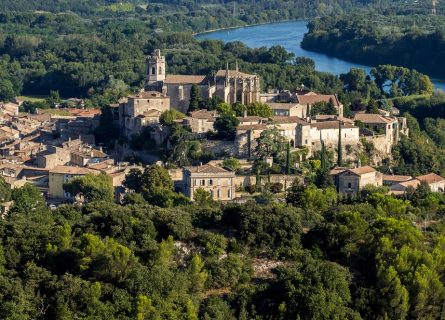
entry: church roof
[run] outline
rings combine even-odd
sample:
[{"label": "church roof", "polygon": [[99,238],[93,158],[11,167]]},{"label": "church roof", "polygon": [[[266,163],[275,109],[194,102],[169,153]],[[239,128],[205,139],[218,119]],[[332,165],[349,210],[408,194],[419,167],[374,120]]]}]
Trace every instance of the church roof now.
[{"label": "church roof", "polygon": [[202,83],[206,80],[207,76],[203,75],[167,75],[165,80],[164,81],[165,84],[200,84]]},{"label": "church roof", "polygon": [[[234,70],[229,70],[229,77],[245,78],[249,78],[255,76],[250,74],[249,74]],[[216,77],[225,77],[226,75],[227,70],[222,69],[217,72]]]}]

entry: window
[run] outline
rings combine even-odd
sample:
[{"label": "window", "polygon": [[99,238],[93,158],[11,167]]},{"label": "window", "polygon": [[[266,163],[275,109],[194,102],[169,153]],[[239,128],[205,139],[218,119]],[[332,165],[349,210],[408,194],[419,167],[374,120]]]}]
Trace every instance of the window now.
[{"label": "window", "polygon": [[213,179],[210,179],[209,181],[209,185],[212,186],[213,184]]},{"label": "window", "polygon": [[352,188],[352,184],[350,183],[348,183],[348,187],[349,189]]},{"label": "window", "polygon": [[219,188],[217,191],[217,197],[220,198],[221,196],[221,191]]},{"label": "window", "polygon": [[152,75],[155,75],[156,73],[156,68],[154,67],[152,67]]},{"label": "window", "polygon": [[203,180],[205,179],[201,180],[201,186],[205,186],[205,180]]},{"label": "window", "polygon": [[228,192],[228,198],[231,199],[231,189],[229,189]]}]

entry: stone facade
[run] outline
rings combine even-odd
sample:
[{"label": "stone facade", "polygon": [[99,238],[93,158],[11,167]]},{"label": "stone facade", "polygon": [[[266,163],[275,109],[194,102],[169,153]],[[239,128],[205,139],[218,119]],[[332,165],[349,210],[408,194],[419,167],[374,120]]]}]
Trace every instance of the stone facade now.
[{"label": "stone facade", "polygon": [[200,89],[201,97],[204,100],[215,97],[221,98],[224,102],[232,104],[236,102],[247,104],[260,101],[260,78],[256,75],[252,75],[240,72],[237,66],[235,70],[229,70],[228,64],[226,70],[219,70],[214,76],[200,75],[170,75],[166,73],[167,67],[165,57],[161,55],[160,49],[156,49],[151,56],[147,57],[146,62],[146,77],[145,90],[158,91],[167,95],[171,100],[171,107],[185,113],[188,111],[191,89],[193,85],[197,85]]},{"label": "stone facade", "polygon": [[205,109],[194,111],[195,112],[190,112],[190,116],[184,119],[183,122],[185,125],[190,127],[192,132],[201,134],[215,131],[213,126],[215,121],[218,116],[217,111],[209,111]]},{"label": "stone facade", "polygon": [[183,183],[185,195],[192,200],[194,199],[194,193],[197,189],[201,188],[211,193],[214,200],[219,201],[227,201],[235,199],[235,186],[234,182],[235,176],[234,172],[229,171],[222,168],[207,164],[206,165],[191,167],[185,167],[184,172]]},{"label": "stone facade", "polygon": [[153,91],[147,91],[145,92],[141,92],[137,94],[129,96],[126,100],[120,103],[119,108],[120,127],[121,127],[125,136],[130,137],[131,135],[140,133],[147,126],[158,123],[160,115],[164,112],[170,110],[170,98],[165,94]]},{"label": "stone facade", "polygon": [[345,196],[350,197],[357,195],[364,187],[369,185],[378,187],[383,185],[383,174],[377,171],[373,168],[369,166],[365,166],[352,169],[343,168],[336,168],[331,171],[331,174],[334,178],[337,187],[337,191]]}]

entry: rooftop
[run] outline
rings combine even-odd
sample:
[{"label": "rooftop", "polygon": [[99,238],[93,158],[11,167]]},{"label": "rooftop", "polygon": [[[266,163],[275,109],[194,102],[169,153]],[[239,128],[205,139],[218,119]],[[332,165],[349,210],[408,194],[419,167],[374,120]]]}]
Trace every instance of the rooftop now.
[{"label": "rooftop", "polygon": [[191,112],[190,113],[190,117],[198,119],[212,119],[218,116],[218,115],[217,111],[210,111],[206,109],[203,109]]},{"label": "rooftop", "polygon": [[215,166],[208,164],[204,164],[206,165],[187,167],[185,167],[185,170],[188,171],[193,174],[194,173],[214,174],[233,174],[233,172],[224,169],[220,167]]},{"label": "rooftop", "polygon": [[[311,123],[310,126],[319,130],[336,129],[338,129],[339,125],[339,121],[325,121],[321,122]],[[349,123],[342,123],[341,126],[342,129],[357,128],[357,129],[359,128]]]},{"label": "rooftop", "polygon": [[413,178],[412,176],[396,175],[383,175],[383,181],[403,182],[411,180]]},{"label": "rooftop", "polygon": [[430,174],[419,176],[416,177],[417,180],[425,182],[429,184],[440,182],[443,182],[445,179],[442,177],[434,173],[430,173]]},{"label": "rooftop", "polygon": [[164,79],[164,83],[169,84],[200,84],[204,82],[207,77],[208,76],[200,75],[167,75],[165,81]]},{"label": "rooftop", "polygon": [[361,175],[369,173],[376,172],[376,170],[370,166],[364,166],[362,167],[358,167],[353,169],[349,169],[348,171],[353,173],[357,175]]},{"label": "rooftop", "polygon": [[86,168],[81,167],[67,166],[58,166],[48,172],[52,173],[61,174],[81,175],[86,175],[92,173],[93,171]]},{"label": "rooftop", "polygon": [[273,110],[289,110],[293,108],[298,106],[298,104],[294,103],[275,103],[267,102],[266,104]]},{"label": "rooftop", "polygon": [[[276,116],[270,119],[279,124],[294,124],[292,123],[307,125],[308,123],[304,120],[299,117],[295,116]],[[337,128],[338,126],[338,121],[337,123]]]},{"label": "rooftop", "polygon": [[262,124],[243,125],[238,126],[237,129],[238,131],[249,130],[267,130],[268,128],[269,127],[265,124],[261,123]]},{"label": "rooftop", "polygon": [[154,91],[144,91],[128,96],[128,98],[135,99],[160,99],[168,97],[164,94],[160,92]]},{"label": "rooftop", "polygon": [[310,94],[306,94],[304,95],[297,95],[297,99],[299,104],[306,105],[312,105],[318,102],[328,102],[332,99],[334,106],[340,106],[341,104],[338,99],[336,95],[330,95]]},{"label": "rooftop", "polygon": [[377,124],[388,124],[398,120],[395,119],[390,117],[383,116],[379,114],[373,114],[357,113],[354,117],[355,122],[356,121],[360,121],[364,123]]},{"label": "rooftop", "polygon": [[[250,74],[245,73],[235,70],[228,70],[229,76],[230,77],[245,78],[249,78],[255,76]],[[216,77],[225,77],[226,75],[227,70],[222,69],[217,72]]]}]

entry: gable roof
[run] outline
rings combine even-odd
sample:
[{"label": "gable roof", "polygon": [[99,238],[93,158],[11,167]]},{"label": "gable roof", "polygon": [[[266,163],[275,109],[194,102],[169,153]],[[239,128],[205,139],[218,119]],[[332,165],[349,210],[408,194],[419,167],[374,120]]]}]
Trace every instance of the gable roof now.
[{"label": "gable roof", "polygon": [[354,117],[355,122],[356,121],[360,121],[364,123],[377,124],[387,124],[392,123],[397,120],[393,118],[380,115],[381,114],[373,114],[357,113]]},{"label": "gable roof", "polygon": [[308,94],[304,95],[297,95],[297,99],[299,104],[306,105],[312,105],[318,102],[328,102],[332,99],[334,106],[340,106],[341,104],[338,99],[336,95],[329,95],[311,94]]},{"label": "gable roof", "polygon": [[210,111],[206,109],[202,109],[196,111],[190,112],[190,116],[191,118],[202,119],[206,119],[210,120],[213,119],[218,116],[218,112],[215,110]]},{"label": "gable roof", "polygon": [[244,125],[240,125],[237,127],[237,131],[250,130],[267,130],[268,128],[269,127],[265,124],[261,123],[260,124]]},{"label": "gable roof", "polygon": [[91,173],[95,171],[93,171],[83,167],[65,166],[58,166],[48,172],[52,173],[63,174],[82,175],[86,175]]},{"label": "gable roof", "polygon": [[267,105],[273,110],[289,110],[295,107],[298,107],[298,104],[294,103],[278,103],[266,102],[266,106]]},{"label": "gable roof", "polygon": [[[276,116],[272,118],[271,119],[271,120],[279,124],[290,124],[294,123],[298,124],[307,125],[309,124],[304,120],[299,117],[295,116]],[[338,128],[338,125],[337,126]]]},{"label": "gable roof", "polygon": [[418,176],[416,178],[417,180],[425,182],[429,184],[440,182],[444,181],[445,179],[438,175],[434,173],[430,173],[426,175]]},{"label": "gable roof", "polygon": [[[249,74],[234,70],[229,70],[228,72],[230,77],[247,78],[253,77],[254,75]],[[221,69],[216,73],[216,77],[226,77],[226,74],[227,70]]]},{"label": "gable roof", "polygon": [[169,84],[200,84],[204,82],[206,80],[207,76],[203,75],[167,75],[165,81],[164,79],[164,83]]},{"label": "gable roof", "polygon": [[[318,122],[312,123],[309,125],[313,128],[317,128],[319,130],[338,129],[339,127],[339,121],[321,121],[323,122]],[[349,123],[342,123],[341,126],[342,129],[356,128],[359,129],[359,128]]]},{"label": "gable roof", "polygon": [[360,176],[361,175],[369,173],[376,172],[376,171],[373,167],[369,166],[362,166],[364,167],[359,167],[352,169],[346,170]]},{"label": "gable roof", "polygon": [[206,165],[197,166],[185,167],[184,169],[190,172],[190,173],[194,173],[213,174],[233,174],[233,172],[224,169],[220,167],[214,166],[210,164],[204,164]]},{"label": "gable roof", "polygon": [[412,176],[396,175],[383,175],[383,181],[401,182],[405,182],[410,180],[414,178]]}]

